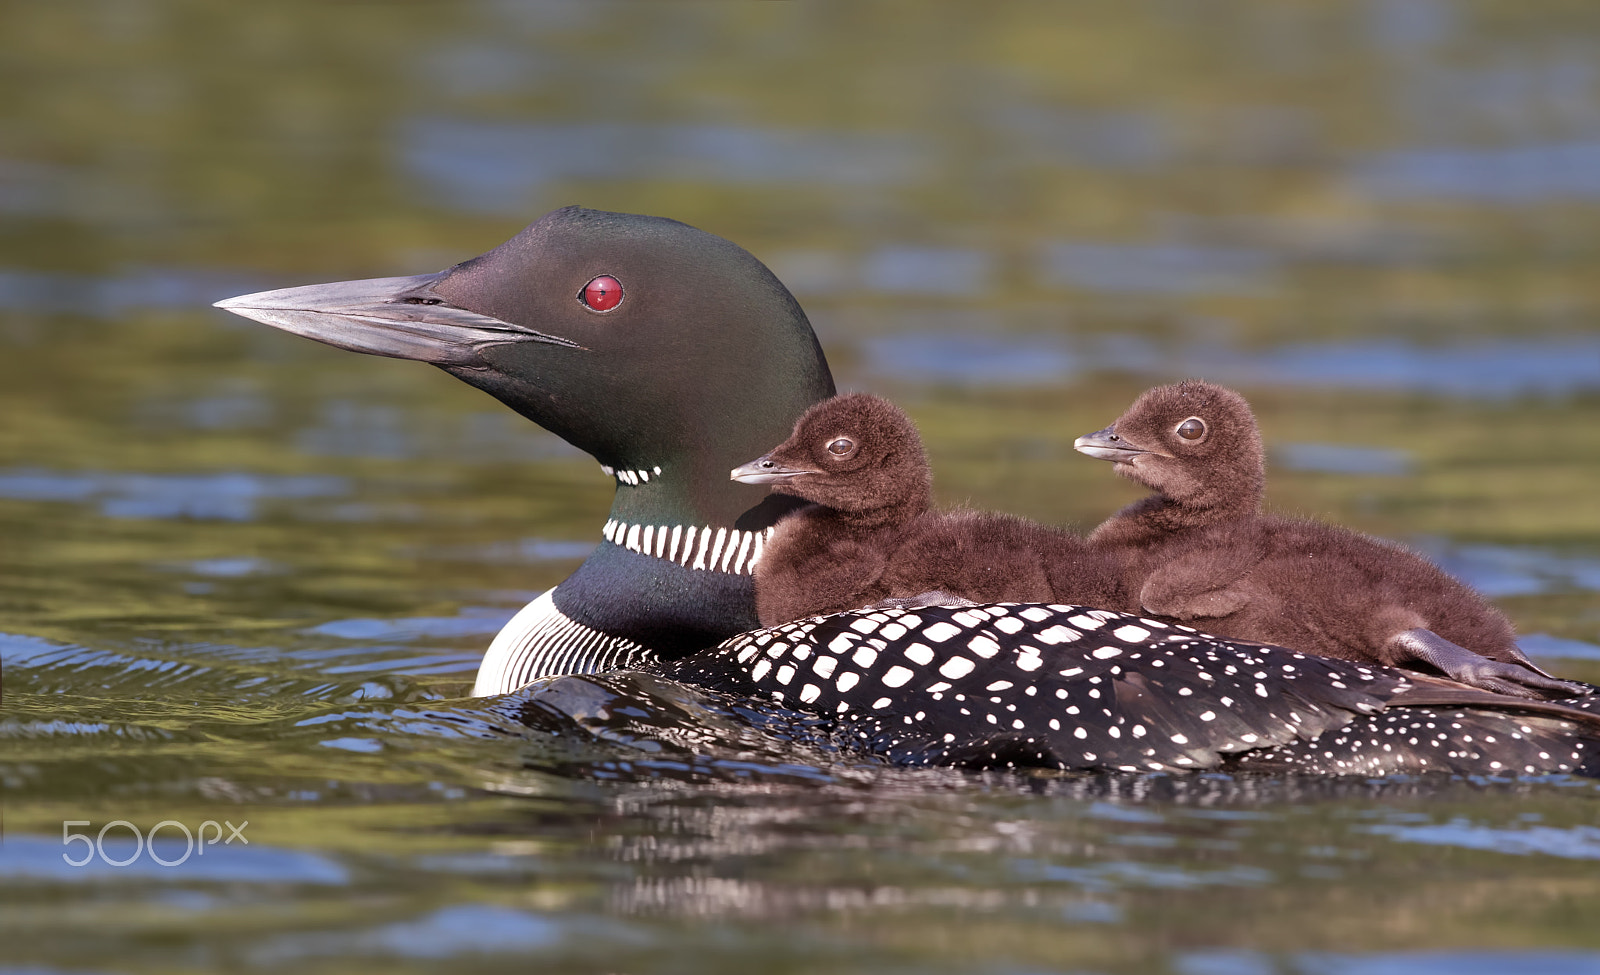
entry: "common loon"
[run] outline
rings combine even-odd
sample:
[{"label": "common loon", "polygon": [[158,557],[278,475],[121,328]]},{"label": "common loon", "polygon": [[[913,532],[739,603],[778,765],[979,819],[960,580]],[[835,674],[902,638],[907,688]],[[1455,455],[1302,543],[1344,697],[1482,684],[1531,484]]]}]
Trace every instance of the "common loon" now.
[{"label": "common loon", "polygon": [[911,419],[893,403],[871,394],[855,393],[827,399],[809,408],[797,423],[793,435],[769,453],[731,472],[734,480],[771,484],[774,491],[801,497],[816,505],[782,518],[755,572],[756,596],[759,619],[767,625],[870,605],[902,607],[1000,602],[1069,603],[1105,607],[1121,602],[1117,557],[1092,551],[1080,537],[1011,515],[964,510],[932,511],[932,474],[921,440]]},{"label": "common loon", "polygon": [[435,274],[305,286],[226,299],[218,307],[343,349],[433,363],[595,456],[619,485],[601,546],[571,577],[524,608],[493,641],[478,675],[475,694],[507,693],[545,675],[642,666],[681,680],[766,697],[835,720],[850,745],[907,763],[1084,768],[1289,768],[1324,773],[1438,770],[1600,773],[1600,723],[1592,697],[1558,703],[1520,700],[1385,668],[1207,637],[1193,630],[1107,611],[1060,605],[1005,605],[854,612],[757,629],[750,576],[774,523],[793,503],[728,479],[728,470],[783,440],[802,411],[835,391],[825,360],[800,306],[760,261],[725,240],[671,220],[571,208],[552,211],[491,252]]},{"label": "common loon", "polygon": [[1421,557],[1388,543],[1319,522],[1262,513],[1266,461],[1256,420],[1246,400],[1235,391],[1209,383],[1192,381],[1148,389],[1110,428],[1077,439],[1077,450],[1114,463],[1116,472],[1156,491],[1103,522],[1090,536],[1091,545],[1127,564],[1126,602],[1114,608],[1191,621],[1215,634],[1270,643],[1322,655],[1409,668],[1432,668],[1460,682],[1501,693],[1527,697],[1582,695],[1588,686],[1551,677],[1536,668],[1518,649],[1510,621],[1478,594]]}]

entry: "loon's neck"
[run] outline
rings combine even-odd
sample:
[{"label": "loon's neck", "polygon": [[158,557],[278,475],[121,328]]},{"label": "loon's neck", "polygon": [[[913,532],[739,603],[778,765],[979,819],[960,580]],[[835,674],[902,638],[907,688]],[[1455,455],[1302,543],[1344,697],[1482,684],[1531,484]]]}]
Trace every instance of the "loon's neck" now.
[{"label": "loon's neck", "polygon": [[612,636],[635,643],[656,655],[670,658],[711,646],[732,635],[758,626],[754,603],[753,572],[776,520],[803,502],[728,481],[725,467],[719,483],[690,466],[666,458],[663,462],[609,468],[618,486],[600,547],[554,591],[553,604],[566,618]]},{"label": "loon's neck", "polygon": [[519,612],[498,634],[486,652],[473,693],[482,696],[505,693],[545,675],[593,672],[681,656],[759,626],[754,603],[753,572],[777,519],[805,502],[734,484],[720,497],[695,496],[671,462],[607,469],[617,482],[616,496],[598,548],[573,574]]}]

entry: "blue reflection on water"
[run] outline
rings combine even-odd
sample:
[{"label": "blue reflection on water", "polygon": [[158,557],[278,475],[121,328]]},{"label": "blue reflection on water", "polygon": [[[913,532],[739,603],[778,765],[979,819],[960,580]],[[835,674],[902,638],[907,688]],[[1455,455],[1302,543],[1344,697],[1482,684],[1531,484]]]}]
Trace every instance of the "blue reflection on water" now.
[{"label": "blue reflection on water", "polygon": [[421,554],[426,557],[447,560],[495,563],[534,563],[581,560],[592,554],[598,543],[591,541],[578,541],[558,540],[531,537],[518,540],[473,546],[440,547],[424,550]]},{"label": "blue reflection on water", "polygon": [[517,952],[548,946],[559,939],[562,929],[554,922],[529,913],[492,905],[458,905],[441,909],[421,920],[390,924],[362,939],[372,947],[410,956],[441,958],[460,953]]},{"label": "blue reflection on water", "polygon": [[1519,636],[1517,644],[1529,656],[1545,658],[1555,658],[1600,661],[1600,645],[1577,640],[1560,638],[1541,633]]},{"label": "blue reflection on water", "polygon": [[130,270],[118,276],[93,275],[11,269],[0,269],[0,301],[9,312],[29,312],[39,314],[68,314],[110,319],[120,318],[139,309],[201,309],[223,296],[250,291],[249,282],[240,276],[193,269],[146,268]]},{"label": "blue reflection on water", "polygon": [[1486,595],[1493,597],[1518,596],[1577,590],[1600,591],[1600,557],[1580,554],[1564,554],[1540,548],[1487,545],[1454,545],[1445,540],[1431,537],[1414,540],[1414,546],[1447,571]]},{"label": "blue reflection on water", "polygon": [[868,371],[893,378],[978,385],[999,384],[1027,385],[1060,382],[1083,370],[1080,362],[1059,338],[1048,336],[1017,337],[976,334],[905,333],[866,339],[862,344]]},{"label": "blue reflection on water", "polygon": [[[82,840],[64,848],[60,836],[7,835],[0,847],[0,877],[45,878],[56,881],[103,882],[110,880],[162,881],[184,883],[199,880],[249,883],[342,885],[350,882],[347,870],[338,864],[310,852],[254,844],[246,846],[239,839],[233,843],[196,846],[186,859],[181,830],[169,826],[162,830],[153,846],[158,859],[178,865],[165,867],[151,857],[148,845],[140,852],[129,830],[120,826],[108,831],[100,845],[106,859],[129,864],[119,867],[105,863],[97,853],[82,866],[73,866],[62,859],[65,852],[76,862],[86,857]],[[145,834],[155,821],[134,823]],[[91,841],[105,823],[95,822]],[[185,823],[193,832],[199,823]]]},{"label": "blue reflection on water", "polygon": [[1600,197],[1600,142],[1580,142],[1489,148],[1435,148],[1402,150],[1379,153],[1355,169],[1355,181],[1369,192],[1382,197],[1454,199],[1512,205],[1564,199],[1591,199]]},{"label": "blue reflection on water", "polygon": [[863,269],[863,285],[870,290],[888,293],[928,295],[972,295],[980,293],[987,287],[990,268],[989,255],[976,250],[952,248],[906,247],[887,247],[879,250],[868,256]]},{"label": "blue reflection on water", "polygon": [[727,126],[608,123],[503,123],[450,118],[418,118],[403,126],[398,153],[414,176],[447,200],[466,210],[502,214],[509,201],[524,199],[545,185],[559,180],[686,179],[697,182],[858,186],[902,185],[923,180],[932,172],[931,157],[920,140],[909,136]]},{"label": "blue reflection on water", "polygon": [[1392,339],[1286,345],[1258,351],[1214,344],[1165,347],[1129,335],[1099,340],[1040,333],[1026,335],[916,330],[867,339],[861,344],[869,373],[916,381],[1026,385],[1058,381],[1101,370],[1156,376],[1166,380],[1195,375],[1226,383],[1415,391],[1478,398],[1508,398],[1523,395],[1557,395],[1600,388],[1600,336],[1535,338],[1421,346]]},{"label": "blue reflection on water", "polygon": [[1246,949],[1218,948],[1185,952],[1172,959],[1172,970],[1180,975],[1512,975],[1591,975],[1600,969],[1600,953],[1556,950],[1519,950],[1423,951],[1365,955],[1306,952],[1284,957]]},{"label": "blue reflection on water", "polygon": [[1477,949],[1469,951],[1412,952],[1362,956],[1310,953],[1297,956],[1293,971],[1307,975],[1591,975],[1600,969],[1600,953],[1579,951],[1541,950],[1493,950]]},{"label": "blue reflection on water", "polygon": [[1295,344],[1255,353],[1213,346],[1187,349],[1179,357],[1163,356],[1167,366],[1184,363],[1183,375],[1200,374],[1217,381],[1282,385],[1316,385],[1352,388],[1405,390],[1481,398],[1505,398],[1529,394],[1553,394],[1600,388],[1600,336],[1488,341],[1424,347],[1395,340],[1359,340],[1343,343]]},{"label": "blue reflection on water", "polygon": [[794,294],[809,297],[861,291],[884,294],[938,297],[961,297],[981,295],[991,284],[993,257],[984,251],[968,248],[888,245],[860,257],[831,250],[795,250],[766,255],[768,265]]},{"label": "blue reflection on water", "polygon": [[176,425],[201,430],[224,430],[265,427],[273,421],[276,412],[274,404],[264,393],[241,391],[178,400],[168,399],[153,400],[141,409],[155,423]]},{"label": "blue reflection on water", "polygon": [[32,636],[0,632],[0,660],[7,666],[31,665],[37,660],[68,655],[77,648]]},{"label": "blue reflection on water", "polygon": [[364,754],[373,754],[382,752],[383,746],[381,741],[375,738],[365,738],[343,737],[323,740],[317,743],[320,747],[324,747]]},{"label": "blue reflection on water", "polygon": [[309,633],[351,640],[405,641],[425,637],[464,637],[498,633],[514,614],[513,610],[469,607],[463,610],[462,615],[453,617],[420,617],[389,619],[362,618],[333,621],[308,629]]},{"label": "blue reflection on water", "polygon": [[[275,965],[291,959],[326,955],[371,954],[440,959],[461,955],[524,953],[553,947],[565,938],[565,925],[532,913],[490,904],[460,904],[443,907],[423,917],[356,932],[331,931],[278,936],[251,954],[258,965]],[[613,924],[607,926],[606,941],[627,940]]]},{"label": "blue reflection on water", "polygon": [[196,560],[185,564],[188,570],[199,575],[218,578],[238,578],[275,571],[276,565],[266,560],[254,557],[235,557]]},{"label": "blue reflection on water", "polygon": [[0,499],[97,503],[103,515],[116,518],[191,519],[245,521],[255,518],[260,501],[272,499],[300,499],[346,495],[352,490],[347,479],[329,476],[280,476],[239,473],[154,475],[89,472],[69,473],[16,469],[0,472]]},{"label": "blue reflection on water", "polygon": [[1578,825],[1566,828],[1535,826],[1511,829],[1476,825],[1458,817],[1449,822],[1420,825],[1385,824],[1363,827],[1364,831],[1387,836],[1399,841],[1448,846],[1517,856],[1538,854],[1574,859],[1600,859],[1600,827]]},{"label": "blue reflection on water", "polygon": [[1172,964],[1173,970],[1181,975],[1278,975],[1282,970],[1270,956],[1255,951],[1227,949],[1189,951],[1174,958]]},{"label": "blue reflection on water", "polygon": [[1453,33],[1458,23],[1457,8],[1447,0],[1377,0],[1367,5],[1369,31],[1380,48],[1398,54],[1415,55],[1418,50],[1444,41]]},{"label": "blue reflection on water", "polygon": [[1059,242],[1045,245],[1040,252],[1041,276],[1047,284],[1080,288],[1093,291],[1157,294],[1220,293],[1258,290],[1268,286],[1277,262],[1265,252],[1241,248],[1174,244],[1124,245]]},{"label": "blue reflection on water", "polygon": [[1181,137],[1166,114],[1154,111],[1081,109],[1045,104],[1027,99],[1001,99],[988,104],[985,119],[995,141],[988,149],[985,160],[997,167],[1080,165],[1084,167],[1152,170],[1172,160],[1179,150]]},{"label": "blue reflection on water", "polygon": [[1368,475],[1398,476],[1410,473],[1414,467],[1414,458],[1410,452],[1403,450],[1320,443],[1285,443],[1271,446],[1271,457],[1275,465],[1289,470]]},{"label": "blue reflection on water", "polygon": [[410,411],[388,406],[337,400],[322,405],[320,422],[295,434],[296,447],[305,453],[320,456],[408,459],[423,457],[446,458],[459,461],[498,462],[581,455],[577,449],[510,412],[478,412],[456,417]]}]

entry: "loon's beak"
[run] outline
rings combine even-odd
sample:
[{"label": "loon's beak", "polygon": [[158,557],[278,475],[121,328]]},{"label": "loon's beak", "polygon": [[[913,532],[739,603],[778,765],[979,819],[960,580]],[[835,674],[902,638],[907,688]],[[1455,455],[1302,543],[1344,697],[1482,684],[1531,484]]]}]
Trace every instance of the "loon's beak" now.
[{"label": "loon's beak", "polygon": [[731,470],[730,480],[751,484],[764,484],[781,482],[803,474],[813,474],[819,472],[808,470],[785,467],[772,460],[769,454]]},{"label": "loon's beak", "polygon": [[583,348],[572,341],[453,306],[431,288],[449,272],[433,274],[336,282],[248,294],[215,302],[215,307],[346,350],[389,357],[419,360],[443,366],[483,366],[478,350],[489,345],[522,342],[541,342],[577,349]]},{"label": "loon's beak", "polygon": [[1140,454],[1153,453],[1133,445],[1114,432],[1114,427],[1110,427],[1076,438],[1073,445],[1075,450],[1094,458],[1119,463],[1127,463]]}]

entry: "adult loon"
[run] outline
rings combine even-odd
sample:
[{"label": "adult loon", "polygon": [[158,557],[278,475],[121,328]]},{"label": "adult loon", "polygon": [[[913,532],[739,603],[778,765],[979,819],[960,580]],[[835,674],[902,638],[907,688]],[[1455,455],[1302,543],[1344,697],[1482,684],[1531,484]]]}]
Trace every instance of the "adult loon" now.
[{"label": "adult loon", "polygon": [[619,485],[602,544],[570,578],[523,609],[494,640],[479,671],[476,694],[505,693],[546,675],[642,666],[681,680],[758,695],[832,718],[850,744],[906,763],[1147,769],[1225,767],[1367,773],[1436,769],[1460,772],[1600,772],[1600,718],[1591,697],[1562,702],[1523,701],[1384,668],[1210,638],[1193,630],[1082,607],[1034,605],[854,612],[756,630],[750,575],[785,499],[728,479],[728,471],[785,439],[805,408],[833,393],[832,379],[808,321],[790,294],[759,261],[730,242],[671,220],[566,207],[546,215],[494,250],[439,273],[289,288],[219,301],[226,310],[347,350],[434,363],[594,456]]}]

